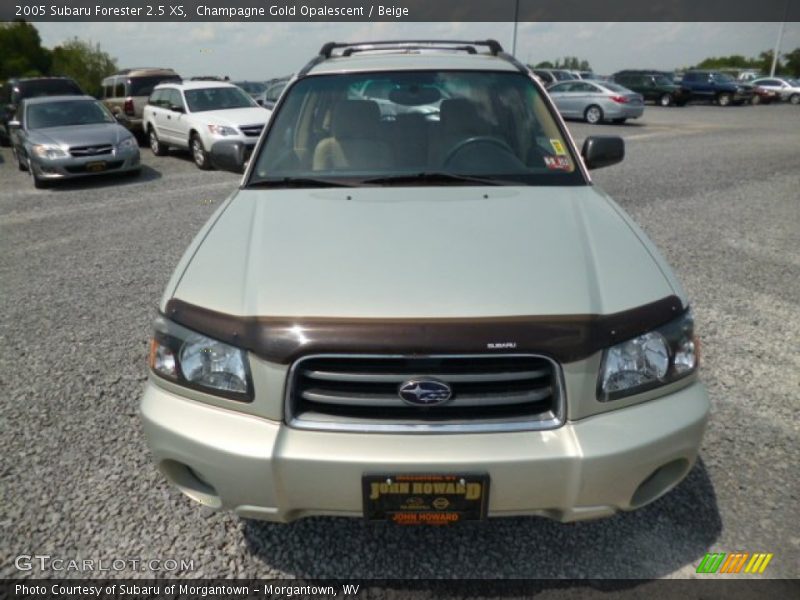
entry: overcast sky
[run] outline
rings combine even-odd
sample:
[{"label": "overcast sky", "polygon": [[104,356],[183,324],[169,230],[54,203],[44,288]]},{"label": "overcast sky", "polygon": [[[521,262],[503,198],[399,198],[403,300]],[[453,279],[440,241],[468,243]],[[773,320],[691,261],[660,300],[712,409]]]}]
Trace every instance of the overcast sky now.
[{"label": "overcast sky", "polygon": [[[233,79],[262,80],[295,72],[316,53],[324,42],[407,38],[472,39],[495,38],[510,51],[513,25],[509,23],[159,23],[49,23],[36,23],[46,46],[52,47],[75,35],[101,44],[102,48],[116,58],[121,68],[133,66],[165,66],[174,68],[184,77],[212,74],[228,75]],[[706,57],[736,54],[755,57],[759,52],[775,47],[779,23],[523,23],[519,25],[517,57],[531,64],[564,56],[574,56],[587,59],[597,74],[609,74],[623,68],[653,68],[669,70],[694,64]],[[786,23],[781,52],[800,47],[800,23]]]}]

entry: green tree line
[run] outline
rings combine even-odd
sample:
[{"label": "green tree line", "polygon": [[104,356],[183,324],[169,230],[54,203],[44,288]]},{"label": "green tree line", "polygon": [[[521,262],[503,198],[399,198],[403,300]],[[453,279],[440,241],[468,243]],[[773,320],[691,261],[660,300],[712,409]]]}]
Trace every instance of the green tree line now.
[{"label": "green tree line", "polygon": [[580,59],[573,56],[571,57],[563,57],[563,59],[557,59],[554,61],[543,61],[535,65],[534,68],[551,69],[563,69],[585,71],[590,71],[592,70],[588,61],[584,59]]},{"label": "green tree line", "polygon": [[39,33],[33,25],[21,20],[10,22],[0,22],[0,83],[12,77],[44,76],[48,75],[72,77],[86,93],[96,96],[100,94],[102,79],[118,70],[116,60],[103,51],[98,44],[92,44],[75,37],[52,49],[43,47]]},{"label": "green tree line", "polygon": [[[770,71],[774,53],[771,49],[760,53],[757,57],[746,57],[742,55],[735,55],[706,58],[695,65],[680,70],[686,70],[691,68],[702,69],[756,69],[767,75]],[[800,77],[800,47],[781,55],[776,65],[776,74],[792,77]],[[592,70],[589,61],[572,56],[567,56],[553,61],[543,61],[536,64],[533,68],[548,68],[578,70]]]},{"label": "green tree line", "polygon": [[[762,51],[757,57],[748,58],[741,55],[734,55],[719,57],[709,57],[697,64],[694,68],[705,69],[722,69],[726,68],[741,69],[756,69],[766,74],[770,72],[774,55],[772,50]],[[790,52],[782,54],[776,64],[776,74],[794,77],[800,77],[800,48],[796,48]]]}]

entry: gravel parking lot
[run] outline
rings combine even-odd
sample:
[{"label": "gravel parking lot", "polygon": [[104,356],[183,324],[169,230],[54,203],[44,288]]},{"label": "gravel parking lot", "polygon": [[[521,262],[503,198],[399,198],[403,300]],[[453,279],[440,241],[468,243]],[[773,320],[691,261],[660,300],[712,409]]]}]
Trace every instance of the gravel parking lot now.
[{"label": "gravel parking lot", "polygon": [[[647,108],[643,119],[623,126],[569,125],[579,144],[588,133],[624,135],[628,158],[620,165],[595,172],[595,179],[629,211],[665,253],[692,298],[702,341],[704,373],[714,409],[699,463],[678,489],[646,508],[602,521],[562,525],[537,518],[507,519],[445,529],[371,526],[357,520],[317,518],[284,525],[251,522],[199,508],[168,486],[149,460],[136,410],[143,384],[150,322],[166,281],[192,236],[239,181],[233,174],[198,171],[185,154],[158,159],[143,147],[144,171],[140,179],[96,179],[40,191],[13,165],[9,148],[0,149],[0,369],[2,452],[0,456],[0,577],[80,576],[76,573],[18,572],[13,565],[16,555],[40,553],[67,559],[193,559],[195,570],[176,574],[188,577],[243,576],[353,577],[652,578],[692,576],[705,552],[773,552],[765,577],[800,577],[797,474],[800,384],[800,106],[780,106]],[[152,573],[128,570],[113,574],[152,578]]]}]

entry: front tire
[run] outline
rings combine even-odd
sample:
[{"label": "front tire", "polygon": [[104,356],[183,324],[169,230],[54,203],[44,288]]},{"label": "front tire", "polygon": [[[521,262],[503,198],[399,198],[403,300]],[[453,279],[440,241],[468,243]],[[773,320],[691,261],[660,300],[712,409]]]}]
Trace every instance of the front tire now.
[{"label": "front tire", "polygon": [[732,101],[732,96],[728,93],[722,93],[717,96],[717,101],[720,106],[726,107],[730,105]]},{"label": "front tire", "polygon": [[148,134],[149,145],[151,150],[155,156],[165,156],[168,152],[168,147],[164,144],[159,141],[157,134],[154,128],[151,127]]},{"label": "front tire", "polygon": [[208,154],[204,148],[202,142],[197,134],[193,134],[190,139],[190,151],[193,159],[197,167],[202,170],[209,170],[211,167],[210,160]]},{"label": "front tire", "polygon": [[754,94],[751,98],[751,102],[750,100],[751,105],[757,105],[761,104],[762,101],[760,96],[756,94]]},{"label": "front tire", "polygon": [[22,161],[17,152],[16,147],[12,145],[11,149],[13,158],[16,160],[19,171],[23,171],[24,172],[28,170],[28,167],[26,163]]},{"label": "front tire", "polygon": [[796,105],[800,104],[800,94],[796,93],[790,96],[789,101],[791,104]]},{"label": "front tire", "polygon": [[659,101],[660,106],[665,107],[669,106],[673,104],[673,99],[672,95],[668,93],[665,93],[660,96]]},{"label": "front tire", "polygon": [[597,124],[603,121],[603,111],[598,105],[592,105],[587,107],[584,113],[584,119],[587,123],[592,124]]}]

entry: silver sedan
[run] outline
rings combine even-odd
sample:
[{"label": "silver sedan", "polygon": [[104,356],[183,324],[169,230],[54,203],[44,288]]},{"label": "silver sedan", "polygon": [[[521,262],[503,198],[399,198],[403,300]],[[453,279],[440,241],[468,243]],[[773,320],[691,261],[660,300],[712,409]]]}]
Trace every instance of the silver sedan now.
[{"label": "silver sedan", "polygon": [[52,181],[109,172],[137,174],[141,168],[138,144],[132,134],[115,120],[112,114],[99,101],[87,96],[56,96],[27,99],[21,103],[14,120],[9,122],[13,153],[20,169],[30,171],[35,187],[43,187]]},{"label": "silver sedan", "polygon": [[752,84],[769,90],[773,90],[779,93],[782,100],[788,101],[792,104],[800,104],[800,82],[790,79],[778,77],[772,78],[763,78],[757,79],[751,82]]},{"label": "silver sedan", "polygon": [[589,80],[565,81],[554,85],[547,90],[559,111],[563,117],[582,119],[589,123],[595,124],[604,121],[611,121],[615,123],[623,123],[628,119],[633,119],[642,116],[644,109],[643,96],[615,83]]}]

